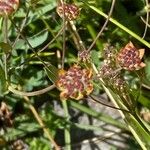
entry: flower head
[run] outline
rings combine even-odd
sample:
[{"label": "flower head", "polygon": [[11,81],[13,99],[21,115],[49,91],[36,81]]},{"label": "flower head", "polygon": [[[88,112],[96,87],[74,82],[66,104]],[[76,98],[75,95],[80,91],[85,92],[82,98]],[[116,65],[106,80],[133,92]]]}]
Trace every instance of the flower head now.
[{"label": "flower head", "polygon": [[58,15],[62,18],[65,16],[66,19],[70,21],[73,20],[74,20],[78,17],[79,13],[80,12],[78,7],[74,4],[59,4],[57,7],[57,11]]},{"label": "flower head", "polygon": [[62,70],[60,70],[58,75],[59,77],[59,78],[56,83],[57,88],[61,91],[60,96],[61,99],[65,99],[69,98],[69,97],[77,100],[82,99],[85,95],[89,95],[93,90],[93,86],[91,82],[90,81],[92,77],[92,70],[84,69],[77,65],[73,65],[68,71]]},{"label": "flower head", "polygon": [[121,49],[117,56],[117,61],[121,67],[127,70],[138,70],[142,68],[143,67],[145,67],[145,65],[142,61],[141,63],[141,60],[144,54],[145,50],[143,49],[138,49],[134,46],[132,42],[129,42],[125,47]]},{"label": "flower head", "polygon": [[18,7],[19,3],[19,0],[0,0],[0,16],[9,15],[13,13]]}]

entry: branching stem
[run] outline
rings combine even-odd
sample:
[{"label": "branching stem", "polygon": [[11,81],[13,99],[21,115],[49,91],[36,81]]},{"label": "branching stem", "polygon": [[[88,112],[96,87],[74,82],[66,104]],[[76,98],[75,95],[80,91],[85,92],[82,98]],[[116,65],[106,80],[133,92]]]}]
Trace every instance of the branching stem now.
[{"label": "branching stem", "polygon": [[106,27],[112,14],[115,4],[116,0],[112,0],[112,2],[110,10],[108,14],[108,16],[104,24],[99,32],[93,42],[90,46],[87,51],[89,52],[93,47],[98,39],[99,38]]}]

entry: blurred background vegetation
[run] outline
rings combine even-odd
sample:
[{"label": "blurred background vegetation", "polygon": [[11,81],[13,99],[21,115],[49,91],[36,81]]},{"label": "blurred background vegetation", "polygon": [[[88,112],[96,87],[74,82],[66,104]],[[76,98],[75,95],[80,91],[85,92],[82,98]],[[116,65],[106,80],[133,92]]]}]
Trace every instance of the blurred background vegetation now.
[{"label": "blurred background vegetation", "polygon": [[[121,149],[130,150],[150,149],[150,143],[145,144],[142,140],[137,140],[140,135],[136,136],[142,130],[137,129],[135,136],[131,131],[130,124],[126,124],[126,119],[124,120],[118,110],[105,106],[86,97],[79,101],[69,99],[66,101],[60,101],[60,91],[53,86],[53,78],[57,78],[56,69],[60,67],[61,61],[61,55],[63,50],[62,46],[64,42],[62,29],[63,25],[63,21],[56,12],[58,0],[28,0],[26,1],[20,1],[17,11],[7,18],[2,16],[0,19],[0,72],[1,76],[0,81],[0,98],[1,102],[0,113],[0,145],[2,150],[12,149],[19,150],[27,149],[36,150],[46,150],[53,149],[57,149],[58,144],[61,149],[72,150],[85,149],[92,150],[96,149],[111,150],[117,150]],[[111,17],[131,31],[137,36],[133,36],[127,29],[122,30],[119,25],[115,24],[110,20],[95,44],[91,51],[91,62],[95,65],[98,70],[101,67],[104,60],[104,50],[105,44],[110,43],[114,48],[116,52],[126,45],[131,40],[137,48],[145,48],[145,54],[143,59],[147,66],[139,71],[123,71],[124,78],[132,91],[132,96],[138,97],[135,107],[138,114],[149,131],[150,115],[150,42],[150,22],[149,17],[150,5],[147,0],[116,0]],[[72,22],[76,27],[76,31],[82,40],[86,48],[90,47],[106,20],[97,10],[108,15],[113,0],[66,0],[65,3],[75,3],[81,9],[78,18]],[[74,32],[67,25],[65,37],[66,48],[64,63],[64,68],[67,69],[74,64],[78,63],[78,48],[74,40]],[[107,94],[101,83],[95,80],[93,94],[97,96],[103,103],[114,106]],[[41,90],[48,87],[47,92],[41,93]],[[145,137],[148,141],[150,138],[149,132]],[[36,53],[43,49],[47,44],[47,47],[37,55]],[[141,137],[146,133],[144,131]]]}]

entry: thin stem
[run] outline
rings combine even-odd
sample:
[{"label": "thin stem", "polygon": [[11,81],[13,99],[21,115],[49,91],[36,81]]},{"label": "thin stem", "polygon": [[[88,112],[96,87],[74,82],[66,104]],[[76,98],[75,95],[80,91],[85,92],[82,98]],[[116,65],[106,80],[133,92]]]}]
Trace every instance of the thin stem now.
[{"label": "thin stem", "polygon": [[141,119],[137,114],[136,111],[133,115],[133,116],[143,128],[150,136],[150,131],[145,125]]},{"label": "thin stem", "polygon": [[[145,28],[142,38],[144,39],[146,35],[148,26],[149,16],[149,11],[147,9],[146,15],[146,19]],[[148,0],[145,0],[145,3],[147,7],[148,5]]]},{"label": "thin stem", "polygon": [[56,53],[57,58],[58,62],[58,65],[57,65],[59,69],[62,67],[61,62],[60,64],[61,60],[60,62],[61,58],[61,54],[60,50],[57,50]]},{"label": "thin stem", "polygon": [[142,16],[141,19],[147,26],[148,27],[150,28],[150,25],[147,21],[146,22]]},{"label": "thin stem", "polygon": [[43,59],[42,61],[38,54],[34,49],[27,39],[21,32],[20,30],[14,22],[12,19],[11,21],[17,30],[20,35],[26,42],[31,49],[37,57],[43,64],[46,68],[46,66],[45,63],[43,61]]},{"label": "thin stem", "polygon": [[34,96],[35,96],[43,94],[55,88],[55,85],[51,85],[43,89],[36,91],[32,92],[28,92],[20,91],[15,89],[11,86],[8,87],[8,90],[17,95],[24,96],[29,96],[27,97]]},{"label": "thin stem", "polygon": [[124,130],[128,130],[127,126],[121,122],[120,122],[117,120],[113,118],[109,115],[107,115],[103,113],[97,112],[94,110],[92,110],[92,109],[85,106],[79,103],[73,101],[69,101],[70,106],[79,110],[99,120],[112,125],[122,129]]},{"label": "thin stem", "polygon": [[[85,51],[86,49],[86,48],[78,32],[77,31],[76,27],[73,22],[74,21],[69,21],[68,27],[69,26],[74,36],[74,40],[78,49],[80,51]],[[79,47],[80,48],[78,48],[78,47]]]},{"label": "thin stem", "polygon": [[[65,27],[63,24],[62,26],[56,35],[55,36],[52,32],[53,39],[45,45],[42,49],[38,50],[37,54],[38,54],[47,49],[49,46],[50,45],[58,38],[63,31],[63,30],[66,26],[68,24],[65,24]],[[33,55],[28,59],[22,63],[17,67],[19,67],[30,61],[32,58],[36,56],[35,54]],[[50,31],[51,31],[50,27],[49,27],[47,22],[43,19],[42,15],[38,10],[39,15],[40,15],[42,20],[46,26],[47,26]],[[20,37],[20,34],[19,35]]]},{"label": "thin stem", "polygon": [[[129,34],[142,43],[149,48],[150,48],[150,43],[146,41],[139,36],[137,34],[130,30],[128,28],[121,24],[117,21],[114,19],[110,17],[110,19],[109,20],[114,24]],[[93,6],[89,6],[89,7],[102,16],[106,18],[108,18],[107,14],[106,14],[100,10]]]},{"label": "thin stem", "polygon": [[[108,139],[111,139],[111,137],[117,135],[121,133],[122,132],[116,132],[118,133],[112,132],[110,133],[106,133],[102,136],[92,138],[81,141],[82,142],[72,144],[72,146],[75,150],[75,148],[80,146],[81,145],[85,145],[89,143],[91,144],[92,143],[96,143],[94,144],[101,142],[99,141],[104,141]],[[66,149],[64,148],[63,148],[64,150]]]},{"label": "thin stem", "polygon": [[[37,52],[39,53],[43,51],[47,48],[48,48],[48,46],[52,44],[59,36],[63,31],[67,24],[63,25],[59,31],[49,43],[48,43],[40,50]],[[32,56],[33,57],[36,55]]]},{"label": "thin stem", "polygon": [[133,114],[129,111],[124,109],[119,108],[109,105],[106,104],[100,101],[101,100],[98,100],[102,98],[98,97],[92,95],[88,97],[90,97],[90,98],[98,103],[103,105],[114,109],[123,111],[129,113]]},{"label": "thin stem", "polygon": [[112,14],[114,8],[115,2],[117,0],[113,0],[111,6],[108,16],[104,24],[98,34],[93,42],[90,46],[87,51],[89,52],[93,47],[98,39],[101,35],[107,25],[110,18]]},{"label": "thin stem", "polygon": [[[68,150],[71,150],[71,142],[70,129],[70,125],[67,125],[64,130],[65,138],[65,142],[66,148],[64,149]],[[66,121],[69,121],[70,117],[68,109],[67,101],[63,100],[65,101],[62,101],[62,103],[65,114]]]},{"label": "thin stem", "polygon": [[[66,150],[71,150],[71,141],[70,130],[70,126],[68,126],[64,129],[65,139]],[[62,62],[61,67],[63,70],[64,66],[65,55],[66,49],[66,30],[65,32],[66,28],[64,28],[63,29],[63,45],[62,49],[63,47],[62,52]],[[64,99],[64,101],[62,101],[63,108],[65,113],[66,120],[69,121],[70,118],[68,108],[67,103]],[[63,11],[63,26],[65,27],[66,21],[65,15],[65,11]],[[64,4],[63,0],[61,0],[62,6],[64,9]]]},{"label": "thin stem", "polygon": [[150,86],[146,85],[147,84],[142,83],[142,87],[147,88],[145,89],[150,90]]},{"label": "thin stem", "polygon": [[[101,80],[102,86],[104,89],[106,93],[110,99],[114,104],[117,108],[118,106],[118,105],[114,98],[108,89],[109,88],[106,88],[105,84],[102,78],[99,78],[100,82]],[[98,71],[95,65],[93,64],[92,63],[93,70],[94,70],[97,75],[98,73]],[[122,117],[123,119],[124,117],[124,115],[122,111],[118,110],[120,113]]]},{"label": "thin stem", "polygon": [[[48,46],[52,44],[59,36],[62,32],[66,25],[64,27],[63,25],[59,31],[50,42],[45,45],[42,49],[37,52],[37,54],[41,53],[43,51],[48,48]],[[17,68],[23,65],[31,60],[33,60],[31,59],[37,55],[35,54],[33,54],[29,59],[19,65]]]},{"label": "thin stem", "polygon": [[4,16],[3,25],[3,34],[4,42],[7,43],[8,39],[8,17],[6,16]]},{"label": "thin stem", "polygon": [[40,61],[41,61],[45,68],[46,68],[51,72],[45,63],[39,56],[38,54],[34,49],[27,39],[20,31],[20,30],[14,22],[14,21],[10,19],[13,24],[17,30],[20,34],[21,36],[26,42],[30,48]]},{"label": "thin stem", "polygon": [[12,46],[12,48],[15,47],[16,44],[20,36],[20,34],[21,33],[26,23],[27,19],[28,16],[30,11],[30,6],[27,11],[26,15],[22,23],[20,28],[20,33],[19,33],[18,34]]},{"label": "thin stem", "polygon": [[38,114],[36,110],[32,104],[31,103],[28,97],[26,96],[24,96],[24,99],[29,106],[29,107],[37,121],[43,130],[44,132],[47,136],[47,137],[54,146],[55,148],[55,150],[60,150],[60,148],[54,140],[48,128],[46,127],[41,118]]},{"label": "thin stem", "polygon": [[[127,122],[128,126],[128,127],[138,142],[142,148],[146,150],[147,145],[149,147],[150,132],[147,130],[149,130],[136,113],[136,111],[132,111],[132,114],[123,113],[123,111],[119,111],[121,110],[118,111],[121,113],[123,119]],[[113,98],[115,98],[115,93],[111,92],[108,88],[103,85],[101,86],[103,86],[105,91],[111,100],[116,106],[117,107],[126,108],[126,107],[122,102],[120,98],[120,101],[117,101]],[[95,66],[94,69],[96,73],[98,72]],[[123,93],[117,93],[120,95]],[[94,64],[93,65],[94,67]]]},{"label": "thin stem", "polygon": [[[4,43],[7,43],[8,41],[8,18],[5,14],[4,18],[3,22],[4,20],[3,25],[3,29],[4,39]],[[4,60],[4,66],[5,76],[6,82],[8,78],[7,75],[7,54],[6,53],[8,52],[4,52],[3,58]]]},{"label": "thin stem", "polygon": [[[63,41],[62,54],[62,63],[61,66],[63,70],[64,67],[65,53],[66,51],[66,30],[65,26],[66,22],[65,13],[65,9],[63,12],[63,27],[64,25],[63,31],[63,35],[62,39]],[[62,4],[62,8],[64,8],[64,1]]]}]

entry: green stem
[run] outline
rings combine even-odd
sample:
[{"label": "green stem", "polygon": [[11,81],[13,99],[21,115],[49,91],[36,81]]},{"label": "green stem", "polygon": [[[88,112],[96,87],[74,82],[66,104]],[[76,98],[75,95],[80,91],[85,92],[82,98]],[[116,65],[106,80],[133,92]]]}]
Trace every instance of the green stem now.
[{"label": "green stem", "polygon": [[[119,23],[119,22],[112,18],[108,19],[114,24],[129,34],[142,43],[149,48],[150,48],[150,43],[149,43],[143,39],[135,33],[133,32],[123,25]],[[108,17],[109,16],[105,14],[105,13],[98,9],[93,6],[88,5],[89,7],[99,14],[107,19]]]},{"label": "green stem", "polygon": [[99,32],[93,42],[90,46],[87,51],[90,51],[92,49],[96,42],[99,38],[106,27],[113,12],[113,11],[115,4],[116,0],[112,0],[112,2],[110,10],[106,20],[104,24]]},{"label": "green stem", "polygon": [[[70,129],[70,125],[67,125],[64,131],[65,137],[65,142],[66,148],[64,149],[68,150],[71,150],[71,140]],[[63,108],[65,113],[66,121],[69,121],[70,117],[68,110],[67,102],[65,100],[63,101],[62,102]]]},{"label": "green stem", "polygon": [[[134,136],[138,143],[139,143],[143,150],[148,150],[150,147],[150,135],[148,130],[150,129],[144,124],[136,113],[132,114],[132,115],[128,113],[124,112],[123,112],[119,110],[120,113],[122,117],[126,122],[128,126],[128,127]],[[119,108],[124,109],[127,107],[122,103],[121,98],[119,101],[116,99],[115,98],[116,96],[122,94],[120,93],[114,93],[114,92],[109,90],[108,88],[103,85],[105,84],[102,84],[103,87],[108,96],[114,104],[117,107],[121,107]],[[96,73],[98,73],[98,72],[94,64],[93,63],[93,68]],[[103,80],[101,79],[100,79],[101,81]]]},{"label": "green stem", "polygon": [[122,129],[127,130],[128,130],[127,126],[124,124],[120,122],[115,119],[114,119],[108,115],[106,115],[102,113],[97,112],[94,110],[92,110],[92,109],[82,105],[74,101],[69,101],[69,103],[71,106],[72,107],[73,107],[91,116],[99,120],[104,121],[104,122],[115,126]]},{"label": "green stem", "polygon": [[49,130],[45,125],[42,119],[39,115],[38,113],[30,101],[30,99],[26,96],[23,97],[26,102],[27,103],[35,118],[39,124],[42,128],[45,134],[51,143],[54,145],[55,149],[56,150],[60,150],[60,148],[54,140],[52,135],[51,134]]},{"label": "green stem", "polygon": [[[4,39],[4,43],[7,43],[8,39],[8,19],[6,15],[4,18],[3,26],[3,30],[4,38],[3,36]],[[4,62],[4,66],[5,76],[6,82],[8,78],[7,75],[7,55],[5,51],[3,57]]]},{"label": "green stem", "polygon": [[133,115],[135,119],[139,122],[143,129],[150,135],[150,131],[149,130],[145,125],[138,115],[137,115],[136,111]]}]

